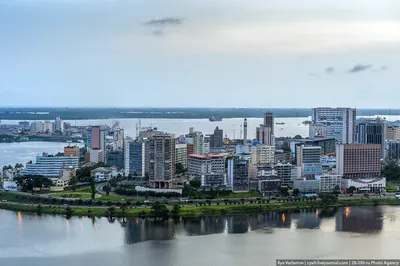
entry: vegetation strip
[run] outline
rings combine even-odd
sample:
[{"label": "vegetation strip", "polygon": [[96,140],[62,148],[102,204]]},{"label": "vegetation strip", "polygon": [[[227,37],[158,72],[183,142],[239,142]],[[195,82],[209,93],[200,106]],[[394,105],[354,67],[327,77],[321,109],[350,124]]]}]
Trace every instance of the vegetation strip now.
[{"label": "vegetation strip", "polygon": [[36,213],[41,214],[57,214],[71,216],[107,216],[111,210],[113,216],[118,217],[158,216],[189,216],[212,215],[250,214],[252,213],[281,212],[293,210],[323,208],[352,206],[379,205],[400,205],[400,200],[394,199],[362,199],[357,200],[339,200],[332,204],[322,201],[305,201],[277,203],[250,203],[203,206],[186,206],[182,207],[172,206],[167,206],[163,204],[155,204],[156,206],[146,208],[142,207],[134,208],[128,208],[124,205],[120,207],[100,207],[92,208],[88,206],[71,206],[65,207],[61,206],[31,205],[0,203],[0,208],[10,210]]}]

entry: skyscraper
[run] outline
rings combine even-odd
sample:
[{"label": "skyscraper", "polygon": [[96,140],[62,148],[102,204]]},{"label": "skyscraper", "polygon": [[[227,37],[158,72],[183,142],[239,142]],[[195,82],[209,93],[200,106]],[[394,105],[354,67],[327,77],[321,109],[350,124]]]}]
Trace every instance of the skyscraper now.
[{"label": "skyscraper", "polygon": [[360,144],[381,144],[381,158],[385,158],[385,142],[387,129],[386,120],[382,119],[378,117],[379,118],[373,119],[363,119],[362,122],[357,125],[357,142]]},{"label": "skyscraper", "polygon": [[219,148],[223,147],[223,130],[218,128],[218,126],[217,126],[214,131],[213,138],[213,146],[210,147],[214,148]]},{"label": "skyscraper", "polygon": [[327,135],[323,137],[331,137],[335,138],[339,142],[345,144],[350,144],[356,142],[356,109],[348,108],[338,108],[322,107],[312,108],[312,127],[317,127]]},{"label": "skyscraper", "polygon": [[175,144],[176,140],[174,135],[172,134],[163,133],[163,134],[154,135],[150,140],[149,151],[150,160],[149,163],[149,178],[151,186],[155,188],[171,188],[172,181],[175,176]]},{"label": "skyscraper", "polygon": [[256,128],[256,139],[260,142],[265,145],[271,146],[275,146],[274,126],[274,122],[273,113],[268,112],[264,114],[264,123],[260,125],[260,126]]},{"label": "skyscraper", "polygon": [[56,116],[55,121],[55,131],[63,132],[64,130],[64,125],[63,121],[60,116]]},{"label": "skyscraper", "polygon": [[125,143],[125,151],[124,155],[125,159],[124,163],[125,165],[125,174],[127,175],[131,175],[135,177],[144,177],[145,175],[145,143],[141,141],[134,141],[126,138]]},{"label": "skyscraper", "polygon": [[234,191],[248,191],[249,189],[249,161],[247,160],[233,159],[229,159],[228,162],[228,183],[231,187],[233,192]]}]

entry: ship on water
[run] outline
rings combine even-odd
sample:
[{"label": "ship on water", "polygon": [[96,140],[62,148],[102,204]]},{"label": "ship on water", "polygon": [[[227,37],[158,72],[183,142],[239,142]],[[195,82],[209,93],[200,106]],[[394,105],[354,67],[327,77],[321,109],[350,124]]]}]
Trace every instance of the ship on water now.
[{"label": "ship on water", "polygon": [[222,117],[217,117],[213,115],[213,117],[212,115],[209,119],[209,121],[213,122],[216,121],[222,121]]}]

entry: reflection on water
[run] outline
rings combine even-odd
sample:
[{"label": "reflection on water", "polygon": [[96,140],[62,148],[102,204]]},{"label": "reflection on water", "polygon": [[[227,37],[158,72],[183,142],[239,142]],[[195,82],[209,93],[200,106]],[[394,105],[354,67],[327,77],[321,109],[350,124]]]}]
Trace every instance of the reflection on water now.
[{"label": "reflection on water", "polygon": [[339,231],[359,233],[375,233],[380,232],[383,228],[383,214],[380,208],[363,208],[347,207],[336,212],[336,230]]}]

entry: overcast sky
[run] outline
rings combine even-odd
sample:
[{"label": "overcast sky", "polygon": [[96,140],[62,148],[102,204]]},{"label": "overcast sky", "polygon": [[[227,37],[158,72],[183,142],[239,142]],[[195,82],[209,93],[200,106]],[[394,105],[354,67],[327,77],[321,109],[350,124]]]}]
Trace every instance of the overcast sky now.
[{"label": "overcast sky", "polygon": [[400,108],[400,0],[245,0],[1,0],[0,7],[0,106],[54,106],[171,107],[288,107],[347,106],[361,108]]}]

